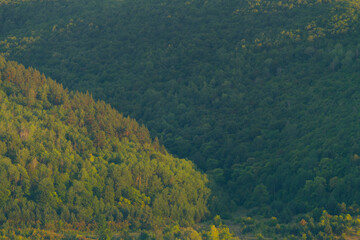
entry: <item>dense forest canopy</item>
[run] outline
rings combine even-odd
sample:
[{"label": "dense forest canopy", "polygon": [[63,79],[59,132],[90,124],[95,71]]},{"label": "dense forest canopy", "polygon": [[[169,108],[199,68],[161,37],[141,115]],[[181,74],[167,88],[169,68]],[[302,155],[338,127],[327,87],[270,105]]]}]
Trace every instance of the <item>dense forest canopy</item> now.
[{"label": "dense forest canopy", "polygon": [[66,227],[83,230],[93,230],[102,223],[99,219],[113,224],[114,229],[121,231],[152,230],[174,225],[190,226],[199,221],[209,212],[206,207],[209,190],[206,186],[207,180],[205,176],[194,169],[194,164],[190,161],[172,157],[157,140],[151,140],[148,130],[143,126],[138,125],[135,120],[124,117],[103,101],[95,102],[89,93],[85,94],[70,92],[38,71],[13,62],[7,62],[0,56],[0,225],[5,226],[56,229]]},{"label": "dense forest canopy", "polygon": [[[248,207],[259,207],[259,213],[277,216],[284,221],[297,214],[324,208],[331,213],[339,213],[341,204],[351,205],[360,203],[360,194],[355,191],[360,183],[359,108],[359,37],[359,2],[348,0],[333,1],[297,0],[270,1],[266,0],[193,0],[187,1],[149,0],[55,1],[0,1],[0,47],[3,55],[8,58],[39,69],[71,89],[91,92],[95,98],[105,100],[118,110],[145,124],[153,137],[157,136],[170,152],[193,161],[217,184],[214,189],[228,193],[228,197],[212,196],[211,209],[215,211],[236,205]],[[205,213],[203,206],[198,212],[191,210],[185,221],[193,222]]]}]

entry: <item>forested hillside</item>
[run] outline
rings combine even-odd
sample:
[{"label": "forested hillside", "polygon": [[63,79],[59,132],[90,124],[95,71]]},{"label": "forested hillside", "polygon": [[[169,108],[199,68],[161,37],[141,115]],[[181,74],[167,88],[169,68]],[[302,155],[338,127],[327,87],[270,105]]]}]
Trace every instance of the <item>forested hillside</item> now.
[{"label": "forested hillside", "polygon": [[[144,230],[157,233],[157,239],[161,238],[164,227],[171,227],[177,224],[183,227],[191,226],[202,219],[208,211],[206,206],[209,190],[206,186],[207,178],[195,170],[192,162],[172,157],[157,140],[152,141],[146,128],[137,124],[134,119],[126,118],[102,101],[95,102],[89,94],[69,92],[60,85],[31,68],[27,69],[14,62],[7,62],[0,56],[0,219],[1,229],[14,227],[46,229],[56,231],[67,229],[74,229],[100,235],[100,239],[108,239],[111,230],[123,237],[128,233]],[[190,229],[181,231],[184,234],[198,234]],[[40,239],[34,232],[30,239]],[[12,234],[4,234],[10,238]]]},{"label": "forested hillside", "polygon": [[275,216],[284,222],[291,221],[294,215],[311,212],[316,215],[324,209],[333,215],[345,212],[357,213],[360,195],[356,190],[360,183],[359,77],[360,61],[359,2],[351,0],[328,1],[314,0],[249,0],[194,0],[190,1],[148,0],[95,0],[11,1],[0,1],[0,49],[6,57],[37,68],[71,89],[91,92],[95,98],[105,100],[119,111],[136,119],[148,127],[153,138],[157,137],[171,153],[191,160],[215,182],[210,208],[213,213],[233,211],[237,205],[268,217]]}]

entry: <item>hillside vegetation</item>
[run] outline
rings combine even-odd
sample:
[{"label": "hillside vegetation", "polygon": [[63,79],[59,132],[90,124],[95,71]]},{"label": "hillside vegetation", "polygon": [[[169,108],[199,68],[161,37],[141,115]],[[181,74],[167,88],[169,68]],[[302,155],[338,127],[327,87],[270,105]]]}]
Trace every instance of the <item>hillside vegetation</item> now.
[{"label": "hillside vegetation", "polygon": [[[151,137],[156,137],[172,153],[191,160],[208,175],[214,184],[210,207],[212,212],[225,214],[239,206],[253,210],[252,214],[258,214],[269,217],[274,216],[284,222],[291,221],[293,216],[309,212],[319,215],[325,209],[331,214],[343,213],[344,208],[358,209],[360,194],[356,190],[360,183],[359,73],[360,63],[359,2],[350,0],[329,1],[299,0],[268,1],[264,0],[195,0],[189,1],[147,0],[63,1],[0,1],[0,43],[1,53],[9,58],[39,69],[71,89],[91,92],[95,98],[105,100],[118,110],[138,120],[149,128]],[[195,210],[175,216],[177,220],[185,218],[185,222],[192,222],[200,218]],[[143,177],[135,182],[140,193],[144,183]]]},{"label": "hillside vegetation", "polygon": [[120,234],[141,230],[160,231],[166,227],[178,224],[185,227],[200,221],[208,211],[206,207],[209,190],[206,186],[207,178],[195,170],[192,162],[172,157],[156,140],[152,141],[146,128],[137,124],[133,119],[125,118],[110,106],[101,101],[95,102],[89,94],[82,94],[67,91],[60,85],[31,68],[27,69],[14,62],[7,62],[0,56],[0,224],[4,227],[38,228],[54,230],[73,229],[92,232],[101,229],[103,235],[108,230],[113,230]]}]

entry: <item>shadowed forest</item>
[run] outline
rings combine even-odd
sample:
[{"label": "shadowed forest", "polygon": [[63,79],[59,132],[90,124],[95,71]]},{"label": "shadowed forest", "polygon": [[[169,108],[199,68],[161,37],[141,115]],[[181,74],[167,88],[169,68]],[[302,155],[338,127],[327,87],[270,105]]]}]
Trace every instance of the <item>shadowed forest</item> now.
[{"label": "shadowed forest", "polygon": [[0,167],[1,178],[0,201],[0,233],[9,238],[19,236],[35,239],[36,232],[43,237],[53,234],[53,238],[89,237],[142,239],[231,239],[235,237],[293,239],[350,239],[358,235],[360,193],[356,192],[360,184],[360,93],[360,43],[360,3],[354,0],[323,1],[305,0],[194,0],[190,1],[148,0],[43,0],[0,0]]}]

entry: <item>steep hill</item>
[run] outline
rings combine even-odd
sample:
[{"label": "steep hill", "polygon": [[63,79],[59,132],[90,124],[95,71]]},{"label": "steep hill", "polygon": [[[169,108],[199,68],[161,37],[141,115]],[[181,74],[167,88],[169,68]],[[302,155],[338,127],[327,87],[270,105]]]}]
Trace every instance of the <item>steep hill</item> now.
[{"label": "steep hill", "polygon": [[161,232],[164,227],[173,225],[190,226],[201,220],[208,211],[206,206],[209,190],[206,186],[207,180],[205,176],[194,169],[194,165],[189,161],[172,157],[157,140],[152,141],[146,128],[137,124],[135,120],[126,118],[102,101],[95,102],[89,94],[69,92],[60,85],[31,68],[27,69],[22,65],[6,61],[0,56],[0,218],[1,230],[5,227],[39,228],[52,230],[75,229],[91,232],[104,225],[103,235],[107,225],[118,234],[124,234],[133,231],[148,230]]},{"label": "steep hill", "polygon": [[[97,98],[106,100],[123,113],[136,118],[149,128],[152,136],[156,136],[174,154],[191,159],[217,183],[216,189],[225,189],[233,203],[247,208],[258,207],[260,214],[276,216],[287,222],[296,214],[324,209],[336,214],[341,211],[340,204],[360,204],[360,194],[354,190],[360,184],[359,108],[359,31],[359,1],[343,0],[338,1],[288,0],[281,1],[253,0],[214,0],[172,1],[146,0],[55,1],[9,1],[0,5],[1,26],[0,43],[3,54],[28,66],[34,66],[72,89],[84,91],[88,90]],[[218,196],[212,198],[212,210],[216,211],[234,206]]]}]

